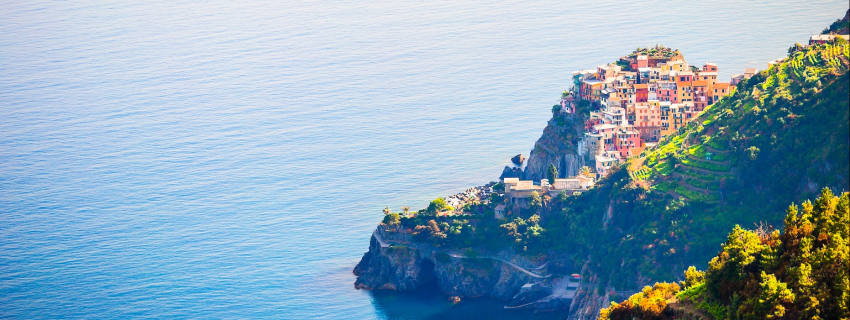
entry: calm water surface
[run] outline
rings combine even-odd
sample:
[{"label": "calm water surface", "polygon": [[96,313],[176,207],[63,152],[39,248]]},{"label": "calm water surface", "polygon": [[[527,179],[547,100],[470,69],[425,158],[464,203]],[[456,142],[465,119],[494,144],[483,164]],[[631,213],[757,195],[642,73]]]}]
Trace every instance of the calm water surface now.
[{"label": "calm water surface", "polygon": [[591,3],[498,1],[490,3],[448,1],[406,2],[255,1],[248,3],[216,0],[196,3],[176,1],[115,2],[9,1],[0,4],[0,196],[0,318],[178,318],[395,319],[509,317],[494,300],[473,300],[454,305],[435,293],[373,293],[354,290],[351,269],[367,249],[370,232],[381,217],[381,208],[423,207],[428,200],[496,179],[511,155],[528,152],[548,119],[550,107],[568,84],[572,71],[611,61],[637,47],[659,44],[680,48],[691,63],[718,62],[721,78],[784,55],[786,48],[823,29],[847,10],[847,1],[726,1],[699,3],[595,1]]}]

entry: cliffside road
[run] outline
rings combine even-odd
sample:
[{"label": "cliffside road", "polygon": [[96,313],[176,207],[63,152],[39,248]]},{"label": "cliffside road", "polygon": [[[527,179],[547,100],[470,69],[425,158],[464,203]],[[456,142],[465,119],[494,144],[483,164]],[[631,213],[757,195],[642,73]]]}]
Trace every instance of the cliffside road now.
[{"label": "cliffside road", "polygon": [[[482,256],[481,258],[496,260],[504,263],[509,265],[522,272],[532,277],[537,278],[543,279],[545,278],[549,278],[551,275],[542,276],[538,274],[532,272],[509,261],[496,257]],[[461,255],[453,254],[449,254],[451,257],[463,259],[467,257]]]},{"label": "cliffside road", "polygon": [[378,234],[376,229],[373,232],[373,235],[379,243],[382,248],[388,248],[389,246],[389,244],[385,243]]},{"label": "cliffside road", "polygon": [[538,271],[544,269],[549,263],[554,262],[562,261],[566,261],[568,259],[557,259],[559,260],[554,260],[548,261],[539,266],[532,269],[533,270]]}]

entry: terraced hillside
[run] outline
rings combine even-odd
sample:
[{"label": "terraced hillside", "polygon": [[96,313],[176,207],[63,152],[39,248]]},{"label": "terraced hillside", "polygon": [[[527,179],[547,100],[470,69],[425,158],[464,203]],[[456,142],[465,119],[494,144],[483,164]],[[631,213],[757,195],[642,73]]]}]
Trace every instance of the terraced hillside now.
[{"label": "terraced hillside", "polygon": [[[741,204],[743,195],[750,199],[756,194],[789,191],[795,194],[813,195],[821,187],[839,187],[847,184],[847,154],[846,131],[838,130],[847,127],[847,109],[836,108],[848,101],[839,95],[847,90],[842,84],[846,77],[848,54],[848,46],[844,42],[813,47],[792,46],[793,53],[782,63],[762,72],[738,87],[741,91],[712,106],[678,134],[633,161],[628,169],[633,179],[649,182],[654,190],[665,193],[675,198],[718,204],[722,201],[727,204],[736,200]],[[797,170],[809,165],[808,170]]]}]

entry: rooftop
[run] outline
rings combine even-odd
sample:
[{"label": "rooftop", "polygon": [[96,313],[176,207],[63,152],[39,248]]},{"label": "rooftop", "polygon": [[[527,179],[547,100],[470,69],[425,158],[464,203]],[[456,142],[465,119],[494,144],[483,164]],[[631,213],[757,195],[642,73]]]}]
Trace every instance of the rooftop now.
[{"label": "rooftop", "polygon": [[820,34],[816,35],[812,35],[811,40],[816,41],[830,41],[836,37],[837,36],[839,36],[847,40],[850,40],[850,35],[844,35],[824,34]]}]

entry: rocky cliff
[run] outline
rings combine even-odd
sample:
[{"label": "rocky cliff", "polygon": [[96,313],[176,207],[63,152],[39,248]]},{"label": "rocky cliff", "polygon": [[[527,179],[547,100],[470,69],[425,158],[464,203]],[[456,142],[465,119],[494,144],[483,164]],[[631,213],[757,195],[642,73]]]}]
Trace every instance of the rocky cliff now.
[{"label": "rocky cliff", "polygon": [[[487,297],[506,301],[506,308],[518,308],[538,311],[569,310],[574,292],[568,292],[567,284],[570,280],[560,276],[578,270],[578,266],[568,260],[562,259],[535,265],[525,257],[515,254],[512,249],[507,249],[478,258],[470,258],[421,243],[409,242],[405,235],[383,231],[379,229],[372,237],[369,249],[353,271],[357,278],[355,285],[356,289],[410,291],[435,283],[440,291],[449,296],[466,297]],[[593,317],[581,317],[575,319],[592,319]]]},{"label": "rocky cliff", "polygon": [[[504,300],[512,299],[524,284],[536,282],[532,277],[503,263],[490,259],[467,259],[454,256],[423,244],[397,245],[382,247],[373,234],[369,249],[354,269],[354,274],[358,276],[354,286],[359,289],[376,290],[384,289],[404,291],[414,290],[432,282],[436,283],[441,292],[451,296],[468,297],[489,297]],[[504,259],[520,265],[532,265],[528,260],[507,252],[499,253]]]},{"label": "rocky cliff", "polygon": [[550,164],[554,164],[558,168],[559,177],[568,177],[576,175],[581,167],[586,165],[584,157],[579,155],[579,141],[582,135],[583,116],[557,115],[548,122],[541,136],[535,144],[528,159],[524,174],[524,179],[537,180],[546,178],[546,173]]}]

